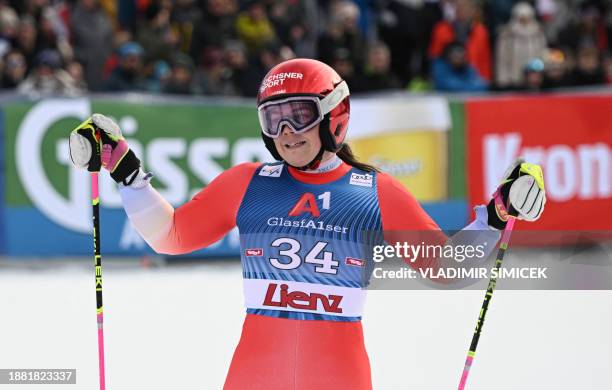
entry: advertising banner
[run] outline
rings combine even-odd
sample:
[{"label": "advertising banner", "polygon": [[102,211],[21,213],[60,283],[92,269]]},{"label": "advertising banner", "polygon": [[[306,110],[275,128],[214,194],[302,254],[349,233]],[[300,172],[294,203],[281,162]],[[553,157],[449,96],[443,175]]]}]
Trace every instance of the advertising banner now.
[{"label": "advertising banner", "polygon": [[448,168],[447,134],[451,126],[448,104],[444,98],[429,97],[414,99],[363,99],[352,103],[349,137],[349,143],[359,159],[376,166],[398,179],[403,185],[407,187],[417,200],[424,202],[435,202],[445,200],[448,195]]},{"label": "advertising banner", "polygon": [[447,194],[446,175],[447,168],[446,133],[433,131],[413,131],[381,134],[375,136],[353,140],[350,144],[352,149],[359,158],[378,167],[383,171],[397,178],[420,201],[438,201],[446,198]]},{"label": "advertising banner", "polygon": [[466,126],[468,164],[467,168],[469,204],[473,205],[486,202],[497,185],[507,166],[518,156],[523,156],[529,162],[542,164],[548,200],[543,215],[537,224],[523,224],[520,229],[551,230],[612,230],[612,219],[608,217],[612,208],[612,125],[610,110],[612,106],[612,96],[543,96],[539,97],[514,97],[471,100],[466,103]]},{"label": "advertising banner", "polygon": [[[6,253],[10,255],[44,256],[49,255],[84,255],[92,252],[91,223],[90,178],[89,173],[73,168],[69,158],[68,137],[71,130],[95,111],[115,117],[130,145],[141,159],[145,168],[155,173],[154,185],[169,202],[176,206],[184,203],[225,169],[245,161],[259,161],[269,159],[269,154],[260,138],[255,110],[250,106],[179,104],[149,102],[144,104],[121,101],[104,101],[84,99],[45,99],[37,103],[10,103],[3,106],[5,133],[4,153],[6,166],[4,222]],[[116,185],[106,173],[100,176],[102,251],[106,254],[133,255],[151,253],[151,250],[132,228],[122,208]],[[204,250],[202,254],[214,256],[235,255],[238,251],[239,241],[236,232],[232,232],[218,243]]]},{"label": "advertising banner", "polygon": [[[69,159],[68,138],[71,130],[95,111],[113,117],[120,126],[130,146],[141,160],[145,169],[154,174],[153,184],[163,197],[176,207],[184,203],[227,168],[246,161],[269,161],[271,157],[261,140],[256,112],[252,104],[229,101],[218,102],[127,99],[80,98],[76,99],[48,99],[33,103],[26,101],[8,101],[0,111],[4,170],[0,168],[0,201],[0,249],[5,255],[38,257],[90,255],[92,251],[91,225],[90,176],[87,172],[74,169]],[[446,137],[450,124],[447,103],[440,98],[404,99],[354,99],[350,128],[351,142],[361,159],[375,164],[396,177],[421,201],[430,202],[424,206],[444,228],[455,228],[462,225],[465,215],[461,201],[447,204],[439,203],[447,197],[447,164]],[[105,172],[100,178],[102,252],[107,255],[141,255],[154,253],[132,227],[123,210],[117,186]],[[235,229],[224,238],[210,247],[198,252],[195,256],[236,256],[239,252],[239,237]],[[451,208],[460,212],[448,213]]]}]

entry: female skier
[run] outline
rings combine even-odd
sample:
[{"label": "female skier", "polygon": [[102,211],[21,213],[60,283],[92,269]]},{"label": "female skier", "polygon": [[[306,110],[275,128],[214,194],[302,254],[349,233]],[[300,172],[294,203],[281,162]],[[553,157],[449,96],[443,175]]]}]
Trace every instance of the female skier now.
[{"label": "female skier", "polygon": [[[231,168],[220,175],[190,201],[175,210],[149,183],[151,176],[140,169],[140,161],[129,148],[117,125],[106,116],[95,114],[70,133],[70,152],[75,166],[95,171],[104,166],[119,185],[124,208],[133,225],[156,252],[168,254],[187,253],[207,246],[223,237],[234,225],[239,227],[246,313],[241,337],[229,368],[224,388],[228,390],[259,389],[273,390],[340,389],[372,389],[370,367],[364,345],[361,322],[365,294],[362,272],[372,257],[365,250],[363,232],[401,231],[439,231],[438,227],[403,186],[392,177],[356,160],[345,142],[349,118],[349,88],[332,68],[318,61],[307,59],[293,59],[277,65],[263,78],[257,99],[257,106],[263,140],[267,148],[279,162],[270,164],[246,163]],[[476,219],[463,230],[502,230],[509,214],[532,222],[541,215],[545,201],[544,187],[537,167],[519,161],[510,168],[488,206],[476,206]],[[497,233],[488,245],[492,250],[498,238]]]}]

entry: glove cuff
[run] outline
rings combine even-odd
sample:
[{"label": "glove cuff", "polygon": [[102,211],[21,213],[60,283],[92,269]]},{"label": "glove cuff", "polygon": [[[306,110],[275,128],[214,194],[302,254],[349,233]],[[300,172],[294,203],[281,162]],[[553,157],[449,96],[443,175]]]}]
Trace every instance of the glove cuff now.
[{"label": "glove cuff", "polygon": [[116,168],[111,172],[111,176],[116,182],[129,186],[133,181],[137,175],[133,175],[140,167],[140,160],[136,156],[132,150],[130,149],[121,160],[118,164]]},{"label": "glove cuff", "polygon": [[487,221],[488,225],[496,229],[501,230],[505,229],[507,223],[507,219],[503,220],[498,214],[496,207],[495,197],[490,200],[487,206],[488,219]]},{"label": "glove cuff", "polygon": [[[139,169],[130,175],[124,181],[124,183],[119,183],[119,187],[124,187],[128,186],[133,189],[140,189],[148,185],[153,178],[153,174],[144,172],[141,167]],[[123,184],[127,182],[129,184]]]}]

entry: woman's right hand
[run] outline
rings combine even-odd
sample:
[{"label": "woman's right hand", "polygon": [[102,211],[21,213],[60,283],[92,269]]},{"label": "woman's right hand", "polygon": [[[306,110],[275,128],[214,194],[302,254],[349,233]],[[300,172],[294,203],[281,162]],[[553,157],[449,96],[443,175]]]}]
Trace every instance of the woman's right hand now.
[{"label": "woman's right hand", "polygon": [[91,172],[98,172],[102,166],[107,169],[116,182],[126,185],[130,185],[139,173],[140,161],[130,149],[120,130],[119,126],[110,118],[96,113],[82,123],[71,132],[69,142],[71,160],[77,168],[86,169]]}]

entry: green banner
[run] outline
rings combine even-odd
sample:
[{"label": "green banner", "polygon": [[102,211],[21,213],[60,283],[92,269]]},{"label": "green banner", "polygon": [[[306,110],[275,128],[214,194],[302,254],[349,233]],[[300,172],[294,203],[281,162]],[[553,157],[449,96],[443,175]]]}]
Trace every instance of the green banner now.
[{"label": "green banner", "polygon": [[466,195],[466,178],[465,174],[466,160],[465,123],[465,111],[463,102],[455,101],[450,101],[449,106],[452,126],[449,136],[449,173],[448,177],[449,183],[449,199],[465,199]]},{"label": "green banner", "polygon": [[[4,106],[6,125],[5,153],[7,162],[6,183],[6,202],[9,207],[34,206],[56,223],[68,229],[85,232],[90,223],[86,208],[89,188],[87,173],[71,167],[68,149],[68,137],[71,130],[95,111],[114,118],[120,126],[130,146],[143,162],[143,166],[156,174],[153,183],[163,196],[175,205],[184,203],[225,169],[240,162],[269,160],[270,156],[259,136],[256,109],[250,105],[174,104],[149,102],[145,104],[122,101],[79,99],[52,99],[34,103],[9,103]],[[106,207],[121,208],[120,199],[115,185],[107,175],[101,175],[101,200]]]}]

